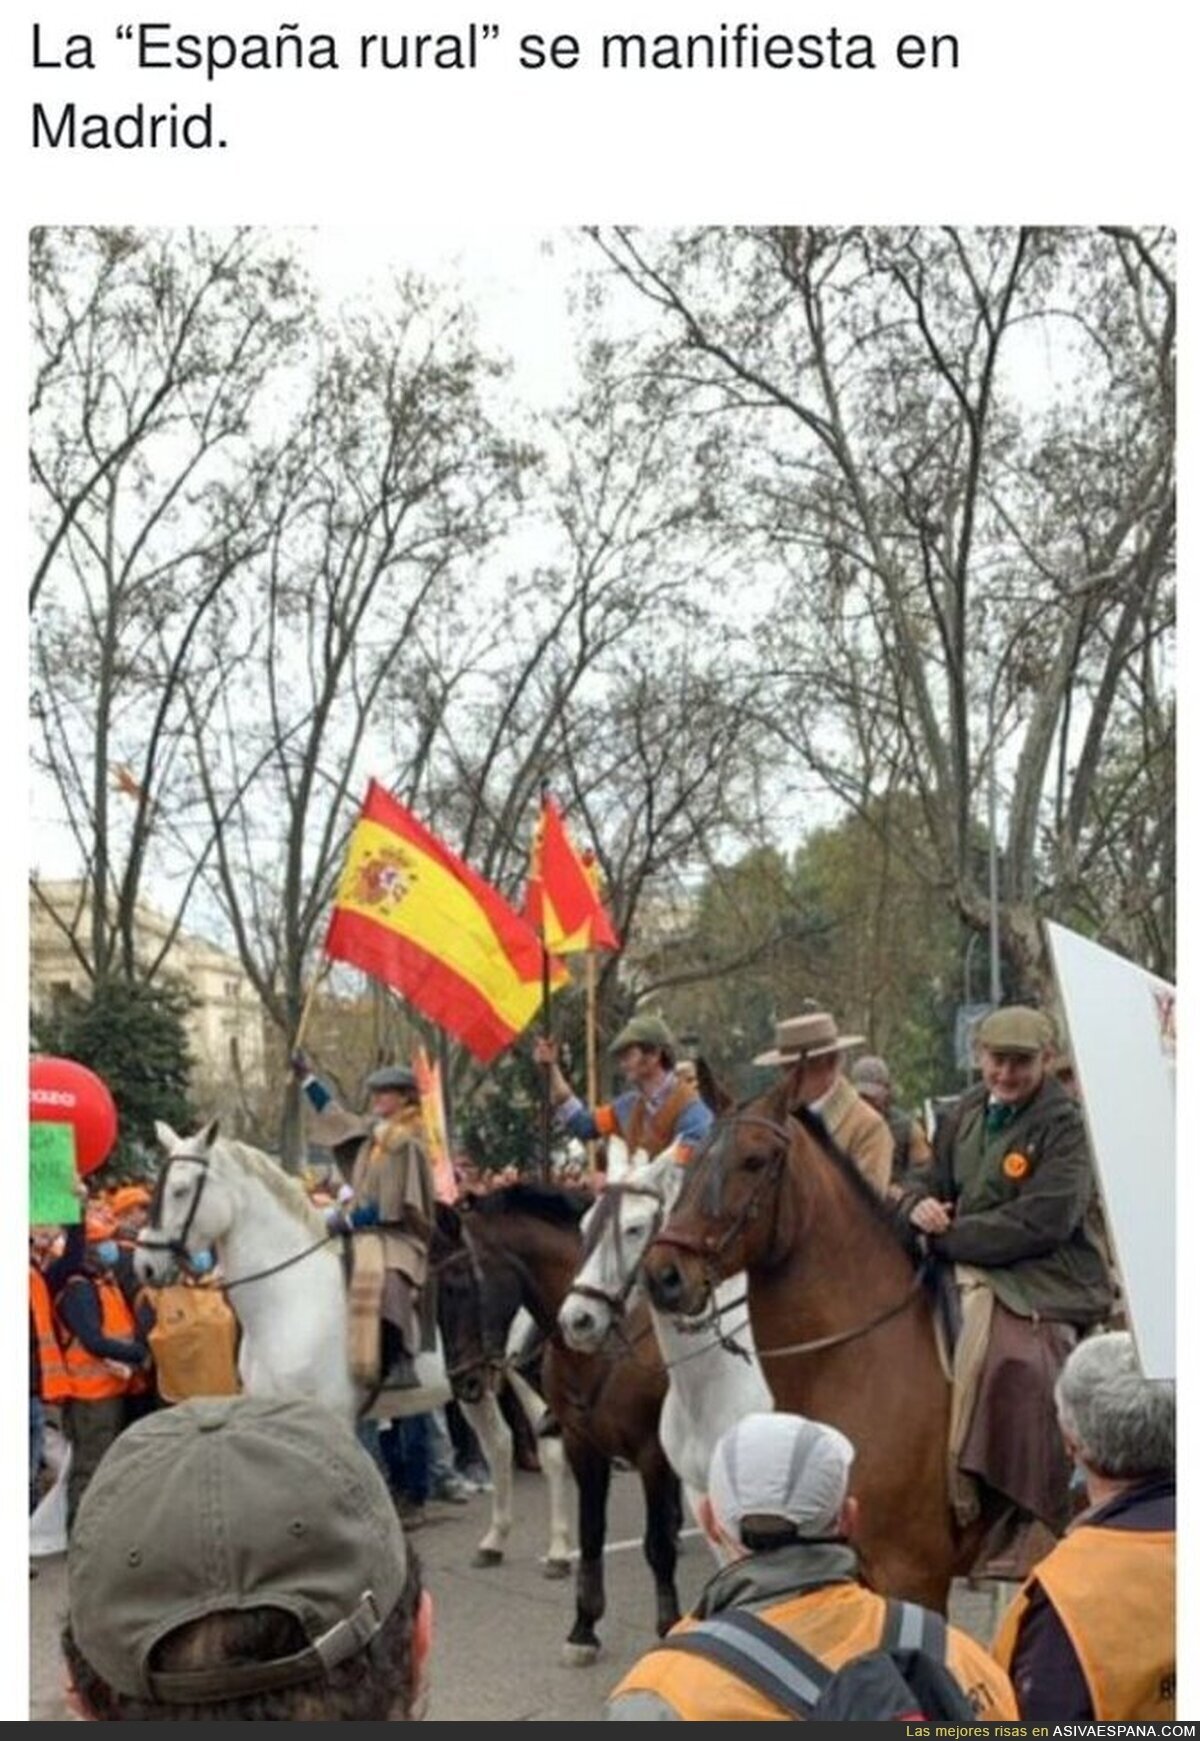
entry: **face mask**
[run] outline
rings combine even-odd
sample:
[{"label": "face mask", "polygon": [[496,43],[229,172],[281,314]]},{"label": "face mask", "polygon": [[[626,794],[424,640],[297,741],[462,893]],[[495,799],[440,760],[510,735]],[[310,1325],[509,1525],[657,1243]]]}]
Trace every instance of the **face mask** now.
[{"label": "face mask", "polygon": [[188,1254],[188,1263],[193,1273],[200,1275],[210,1273],[215,1266],[215,1258],[210,1249]]},{"label": "face mask", "polygon": [[96,1242],[93,1248],[93,1253],[98,1263],[107,1268],[115,1266],[119,1257],[119,1247],[116,1241],[108,1240]]}]

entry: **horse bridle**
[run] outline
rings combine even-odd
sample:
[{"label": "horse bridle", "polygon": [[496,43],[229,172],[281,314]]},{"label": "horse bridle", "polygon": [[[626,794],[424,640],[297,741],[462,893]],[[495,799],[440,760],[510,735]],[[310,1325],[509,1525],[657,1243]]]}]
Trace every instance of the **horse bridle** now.
[{"label": "horse bridle", "polygon": [[[163,1162],[158,1175],[147,1218],[147,1223],[138,1241],[143,1249],[169,1252],[178,1260],[186,1260],[188,1256],[187,1239],[196,1216],[209,1175],[210,1161],[208,1153],[196,1154],[185,1149],[168,1155]],[[144,1237],[146,1233],[162,1232],[157,1224],[162,1214],[166,1184],[170,1169],[178,1161],[191,1161],[200,1168],[180,1233],[172,1239]]]},{"label": "horse bridle", "polygon": [[[597,1206],[597,1223],[589,1231],[585,1243],[581,1268],[600,1245],[608,1225],[612,1223],[621,1282],[620,1290],[615,1292],[577,1279],[573,1281],[569,1293],[597,1301],[609,1307],[618,1320],[625,1316],[640,1266],[640,1261],[632,1266],[627,1273],[623,1271],[619,1213],[616,1209],[617,1195],[650,1197],[657,1205],[656,1228],[647,1244],[647,1251],[657,1238],[666,1206],[664,1196],[655,1187],[631,1181],[622,1181],[607,1187],[601,1201]],[[611,1200],[615,1212],[607,1215],[607,1206]]]},{"label": "horse bridle", "polygon": [[[759,1212],[758,1198],[766,1185],[777,1181],[786,1162],[794,1132],[801,1127],[790,1116],[785,1124],[758,1114],[737,1113],[715,1125],[690,1165],[705,1160],[709,1165],[718,1160],[713,1176],[714,1183],[723,1176],[724,1155],[716,1156],[716,1139],[741,1123],[753,1123],[769,1129],[781,1140],[742,1210],[722,1239],[712,1234],[701,1240],[661,1232],[651,1243],[690,1252],[701,1259],[712,1300],[711,1323],[719,1329],[721,1314],[741,1302],[718,1308],[715,1303],[716,1263],[745,1227]],[[826,1351],[853,1342],[899,1315],[913,1302],[923,1285],[930,1263],[926,1256],[901,1299],[861,1325],[843,1331],[785,1346],[755,1350],[759,1360]]]},{"label": "horse bridle", "polygon": [[[793,1134],[799,1128],[790,1117],[785,1124],[759,1114],[736,1113],[715,1123],[706,1139],[689,1164],[690,1169],[712,1168],[712,1185],[717,1185],[724,1175],[724,1152],[718,1148],[719,1141],[742,1124],[765,1127],[779,1140],[740,1211],[723,1236],[709,1235],[701,1239],[661,1231],[649,1244],[685,1250],[701,1258],[710,1281],[716,1262],[760,1213],[760,1200],[765,1189],[777,1183],[789,1152]],[[714,1191],[714,1209],[720,1209],[720,1196]]]},{"label": "horse bridle", "polygon": [[[447,1379],[451,1381],[481,1370],[503,1370],[507,1363],[507,1339],[503,1347],[489,1337],[489,1326],[485,1307],[487,1280],[480,1258],[466,1221],[460,1220],[461,1245],[429,1267],[434,1276],[465,1263],[470,1267],[473,1299],[479,1328],[479,1356],[446,1367]],[[527,1267],[517,1254],[498,1248],[495,1254],[514,1268],[532,1297],[536,1297],[536,1289]]]},{"label": "horse bridle", "polygon": [[[186,1243],[210,1173],[210,1158],[207,1153],[197,1154],[187,1151],[178,1151],[165,1158],[157,1177],[145,1227],[139,1236],[138,1244],[142,1250],[168,1251],[179,1261],[186,1262],[190,1256]],[[180,1233],[174,1239],[148,1238],[145,1234],[159,1231],[154,1224],[161,1216],[167,1176],[172,1163],[185,1160],[195,1163],[200,1170]],[[222,1293],[227,1294],[252,1282],[266,1279],[291,1267],[342,1237],[341,1231],[335,1229],[302,1250],[275,1264],[245,1276],[224,1280],[220,1284]]]}]

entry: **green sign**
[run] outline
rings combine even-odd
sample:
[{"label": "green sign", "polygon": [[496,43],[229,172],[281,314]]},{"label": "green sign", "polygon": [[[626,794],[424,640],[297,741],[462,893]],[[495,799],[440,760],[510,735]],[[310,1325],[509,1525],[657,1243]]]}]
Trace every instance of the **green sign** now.
[{"label": "green sign", "polygon": [[74,1224],[82,1219],[82,1206],[75,1189],[78,1179],[75,1161],[75,1131],[71,1124],[35,1121],[29,1124],[29,1221],[32,1226]]}]

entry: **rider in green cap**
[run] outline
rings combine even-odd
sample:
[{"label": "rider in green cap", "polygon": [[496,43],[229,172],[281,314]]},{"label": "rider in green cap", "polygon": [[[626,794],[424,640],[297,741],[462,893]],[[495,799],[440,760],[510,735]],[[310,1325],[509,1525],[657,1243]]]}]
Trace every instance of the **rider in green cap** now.
[{"label": "rider in green cap", "polygon": [[712,1124],[712,1113],[691,1084],[680,1080],[675,1073],[676,1042],[666,1023],[658,1015],[635,1015],[620,1031],[608,1049],[630,1087],[611,1102],[588,1110],[578,1098],[557,1064],[557,1042],[542,1036],[535,1041],[535,1061],[551,1066],[551,1093],[560,1121],[569,1134],[585,1142],[619,1133],[633,1156],[641,1149],[651,1159],[675,1142],[681,1143],[684,1157],[698,1146]]}]

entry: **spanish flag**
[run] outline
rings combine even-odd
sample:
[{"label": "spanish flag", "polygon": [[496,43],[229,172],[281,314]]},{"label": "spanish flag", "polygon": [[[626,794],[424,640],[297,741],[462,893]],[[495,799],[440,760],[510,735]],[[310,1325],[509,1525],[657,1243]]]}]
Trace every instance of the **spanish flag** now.
[{"label": "spanish flag", "polygon": [[[477,875],[376,782],[371,782],[359,821],[350,838],[346,863],[337,890],[325,950],[329,957],[349,962],[393,987],[417,1009],[462,1042],[481,1062],[488,1063],[517,1037],[542,1007],[542,946],[537,936],[494,888]],[[555,990],[569,979],[563,964],[551,961],[550,984]]]},{"label": "spanish flag", "polygon": [[547,948],[557,955],[599,949],[619,951],[622,946],[599,896],[599,872],[592,852],[578,852],[568,837],[555,801],[546,795],[534,836],[530,874],[524,915],[532,927],[543,932]]}]

